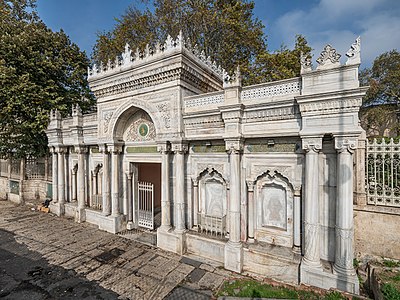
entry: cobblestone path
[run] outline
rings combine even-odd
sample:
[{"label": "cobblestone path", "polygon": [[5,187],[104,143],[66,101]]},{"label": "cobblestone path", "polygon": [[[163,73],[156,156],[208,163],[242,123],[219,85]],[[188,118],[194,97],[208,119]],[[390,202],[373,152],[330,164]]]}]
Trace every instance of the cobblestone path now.
[{"label": "cobblestone path", "polygon": [[[10,299],[55,299],[59,297],[65,299],[210,299],[213,293],[222,283],[224,279],[236,276],[225,270],[189,258],[183,257],[112,234],[101,231],[94,226],[87,223],[78,224],[72,220],[32,210],[27,206],[17,206],[7,201],[0,201],[0,298]],[[23,291],[24,284],[30,286],[32,292],[25,298]]]}]

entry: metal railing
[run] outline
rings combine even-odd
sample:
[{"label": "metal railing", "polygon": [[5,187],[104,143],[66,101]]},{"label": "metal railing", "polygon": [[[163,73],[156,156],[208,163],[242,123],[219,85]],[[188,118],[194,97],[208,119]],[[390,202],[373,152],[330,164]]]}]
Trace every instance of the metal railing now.
[{"label": "metal railing", "polygon": [[198,213],[199,226],[199,232],[209,235],[219,237],[217,236],[224,237],[225,237],[226,233],[226,216],[220,217],[213,216],[207,215],[200,213]]},{"label": "metal railing", "polygon": [[385,206],[400,207],[400,141],[396,141],[392,138],[388,139],[383,138],[381,139],[374,139],[367,142],[366,157],[366,178],[367,200],[367,204]]},{"label": "metal railing", "polygon": [[102,210],[102,194],[94,194],[96,195],[92,195],[90,206],[90,208],[98,210]]}]

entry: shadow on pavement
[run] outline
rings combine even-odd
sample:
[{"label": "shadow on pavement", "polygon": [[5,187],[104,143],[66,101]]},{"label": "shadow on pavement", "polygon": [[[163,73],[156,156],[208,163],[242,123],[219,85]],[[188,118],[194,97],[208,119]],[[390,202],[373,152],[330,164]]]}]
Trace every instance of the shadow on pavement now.
[{"label": "shadow on pavement", "polygon": [[5,299],[31,300],[48,299],[118,299],[119,295],[109,290],[104,289],[95,282],[90,281],[78,274],[73,270],[68,270],[58,266],[50,265],[39,253],[29,250],[26,246],[16,242],[13,234],[7,231],[0,230],[0,298]]}]

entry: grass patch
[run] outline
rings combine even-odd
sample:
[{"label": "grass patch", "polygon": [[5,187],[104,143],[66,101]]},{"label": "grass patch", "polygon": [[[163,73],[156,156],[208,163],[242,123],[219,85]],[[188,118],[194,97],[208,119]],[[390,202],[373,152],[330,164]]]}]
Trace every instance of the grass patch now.
[{"label": "grass patch", "polygon": [[381,289],[383,296],[385,300],[400,300],[400,291],[390,283],[386,283],[382,285]]},{"label": "grass patch", "polygon": [[322,296],[312,291],[301,290],[297,290],[293,288],[284,287],[278,286],[273,286],[269,284],[263,283],[253,280],[232,280],[228,281],[225,281],[221,288],[217,294],[217,296],[251,297],[256,298],[264,298],[287,299],[314,300],[343,300],[348,298],[343,297],[341,293],[337,292],[329,292],[325,295]]},{"label": "grass patch", "polygon": [[400,267],[400,262],[398,261],[391,260],[385,259],[382,262],[382,264],[386,267],[392,268],[396,267]]}]

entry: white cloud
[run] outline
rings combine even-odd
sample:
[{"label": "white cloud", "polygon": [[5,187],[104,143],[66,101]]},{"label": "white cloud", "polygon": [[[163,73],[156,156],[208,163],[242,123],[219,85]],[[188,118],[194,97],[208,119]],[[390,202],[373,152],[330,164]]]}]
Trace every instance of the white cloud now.
[{"label": "white cloud", "polygon": [[369,66],[373,62],[374,58],[382,53],[400,47],[400,6],[398,2],[393,0],[321,0],[318,4],[308,10],[296,10],[290,11],[283,15],[272,25],[270,37],[276,39],[281,39],[283,43],[293,47],[294,39],[295,34],[302,34],[306,37],[314,51],[314,58],[318,57],[324,46],[329,43],[341,53],[343,57],[357,36],[361,36],[362,43],[361,47],[363,66]]}]

